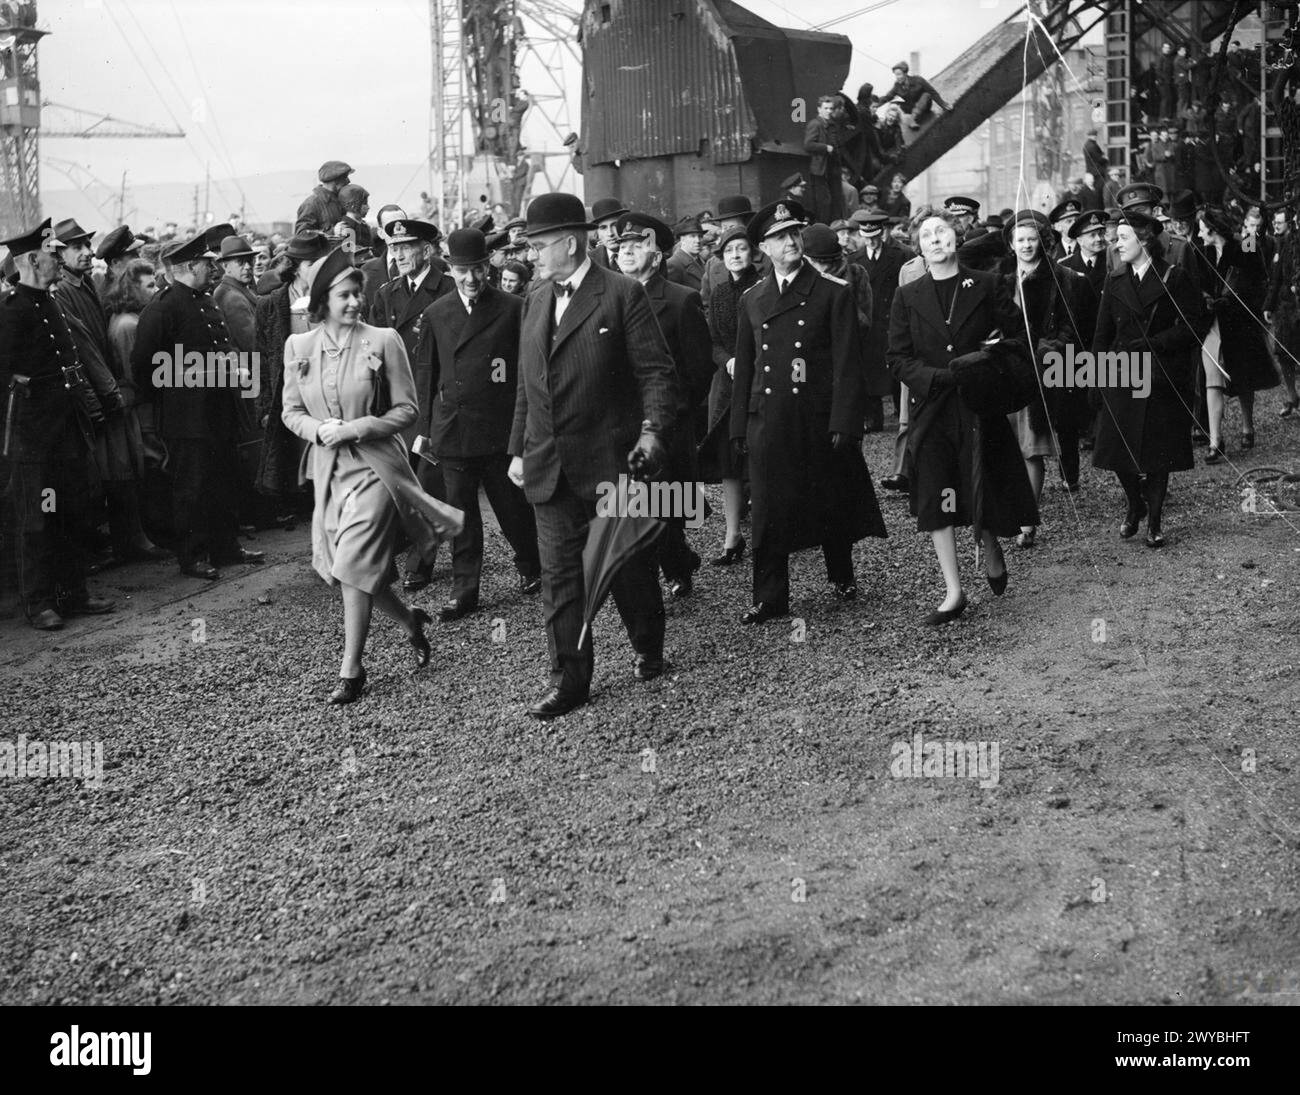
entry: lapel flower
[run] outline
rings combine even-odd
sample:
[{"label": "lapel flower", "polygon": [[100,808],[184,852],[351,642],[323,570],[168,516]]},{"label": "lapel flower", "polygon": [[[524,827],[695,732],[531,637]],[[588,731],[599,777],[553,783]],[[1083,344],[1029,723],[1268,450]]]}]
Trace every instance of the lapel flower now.
[{"label": "lapel flower", "polygon": [[961,286],[963,288],[969,288],[973,286],[974,280],[970,278],[967,278],[962,281]]},{"label": "lapel flower", "polygon": [[292,359],[289,364],[292,367],[296,367],[299,379],[307,377],[310,365],[309,359],[304,357]]}]

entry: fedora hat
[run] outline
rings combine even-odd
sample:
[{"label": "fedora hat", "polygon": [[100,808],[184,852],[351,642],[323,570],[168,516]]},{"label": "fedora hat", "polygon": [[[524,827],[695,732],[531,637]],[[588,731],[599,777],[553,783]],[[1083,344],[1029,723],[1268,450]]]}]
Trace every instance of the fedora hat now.
[{"label": "fedora hat", "polygon": [[489,251],[486,234],[480,228],[468,227],[451,232],[447,238],[448,255],[447,260],[449,264],[457,266],[471,266],[488,261]]},{"label": "fedora hat", "polygon": [[219,258],[222,262],[235,259],[251,258],[257,253],[241,236],[233,235],[221,239],[219,247]]},{"label": "fedora hat", "polygon": [[70,218],[61,221],[54,227],[54,235],[62,243],[69,246],[82,243],[92,238],[95,233],[84,231],[75,219]]},{"label": "fedora hat", "polygon": [[285,253],[291,259],[296,262],[306,261],[313,262],[324,256],[329,250],[329,239],[323,232],[309,229],[294,235],[286,246]]},{"label": "fedora hat", "polygon": [[586,219],[586,213],[581,198],[561,192],[555,192],[538,196],[531,201],[527,209],[524,235],[529,236],[562,229],[580,229],[589,231],[596,226]]}]

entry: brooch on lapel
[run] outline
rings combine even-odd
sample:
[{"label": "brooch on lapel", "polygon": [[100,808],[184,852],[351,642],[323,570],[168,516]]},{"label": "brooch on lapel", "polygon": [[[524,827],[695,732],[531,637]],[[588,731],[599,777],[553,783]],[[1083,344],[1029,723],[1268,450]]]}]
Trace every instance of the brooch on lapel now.
[{"label": "brooch on lapel", "polygon": [[360,360],[364,366],[373,372],[378,371],[382,366],[382,359],[373,351],[368,349],[369,344],[368,340],[362,340]]},{"label": "brooch on lapel", "polygon": [[974,282],[972,278],[967,278],[962,281],[961,286],[963,288],[969,288],[973,286]]},{"label": "brooch on lapel", "polygon": [[300,379],[306,377],[309,371],[311,361],[307,358],[296,358],[291,360],[289,364],[297,368],[297,372]]}]

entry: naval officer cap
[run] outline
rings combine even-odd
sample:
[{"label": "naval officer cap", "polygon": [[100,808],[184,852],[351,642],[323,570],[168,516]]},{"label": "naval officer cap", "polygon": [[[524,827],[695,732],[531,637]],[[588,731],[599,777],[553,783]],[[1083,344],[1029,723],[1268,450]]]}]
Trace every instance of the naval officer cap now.
[{"label": "naval officer cap", "polygon": [[748,225],[747,232],[751,244],[757,246],[761,240],[793,228],[803,229],[806,216],[804,208],[800,203],[791,199],[786,199],[769,204],[758,211]]}]

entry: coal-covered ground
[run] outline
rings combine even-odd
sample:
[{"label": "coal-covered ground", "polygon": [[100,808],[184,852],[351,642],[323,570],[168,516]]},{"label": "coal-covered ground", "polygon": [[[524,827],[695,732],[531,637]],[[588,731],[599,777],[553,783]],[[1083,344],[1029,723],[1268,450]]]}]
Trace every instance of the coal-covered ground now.
[{"label": "coal-covered ground", "polygon": [[[102,740],[105,782],[0,777],[0,1003],[1198,1003],[1300,1001],[1296,647],[1300,519],[1243,514],[1231,467],[1194,472],[1174,476],[1162,553],[1116,536],[1123,503],[1113,476],[1088,469],[1073,501],[1050,476],[1038,548],[1009,554],[1010,590],[995,600],[962,546],[968,614],[944,630],[918,626],[943,593],[932,551],[897,496],[882,496],[891,538],[857,545],[858,603],[835,602],[816,551],[796,557],[794,620],[742,628],[751,567],[702,570],[693,599],[668,604],[667,676],[639,684],[612,604],[598,620],[594,703],[550,725],[523,715],[546,684],[540,601],[514,592],[500,534],[491,533],[482,612],[433,630],[434,664],[413,674],[402,634],[379,618],[366,658],[373,686],[362,703],[327,708],[341,644],[341,601],[309,569],[307,530],[259,536],[270,562],[205,587],[159,564],[105,572],[94,587],[121,600],[119,611],[49,636],[0,620],[1,740]],[[892,744],[926,740],[998,743],[998,778],[894,778]],[[1235,467],[1295,463],[1300,425],[1278,419],[1274,394],[1261,402],[1259,448],[1229,451]],[[866,440],[873,476],[887,473],[892,433]],[[721,548],[720,516],[690,537],[706,557]],[[416,601],[433,610],[448,592],[445,553],[435,582]]]}]

